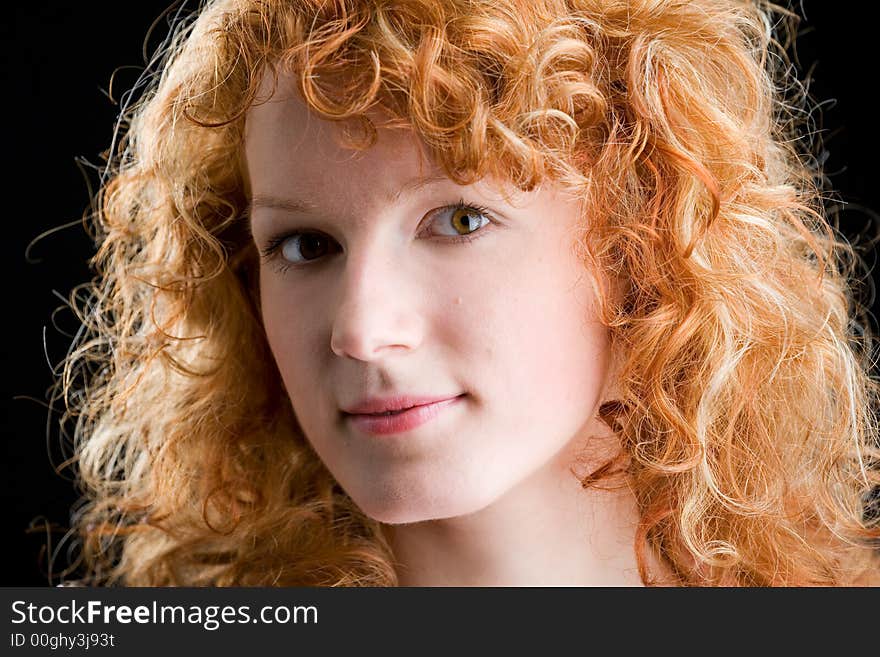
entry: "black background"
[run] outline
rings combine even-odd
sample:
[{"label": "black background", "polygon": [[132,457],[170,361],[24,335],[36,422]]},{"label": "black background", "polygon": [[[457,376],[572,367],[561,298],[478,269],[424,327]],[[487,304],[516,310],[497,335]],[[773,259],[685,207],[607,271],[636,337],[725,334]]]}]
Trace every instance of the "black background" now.
[{"label": "black background", "polygon": [[[70,481],[53,471],[60,455],[56,413],[47,437],[46,392],[53,381],[51,370],[65,355],[72,334],[78,326],[69,310],[53,314],[74,286],[92,277],[86,263],[94,248],[79,222],[89,203],[89,190],[76,158],[100,164],[100,155],[109,145],[118,108],[106,95],[113,72],[118,69],[114,97],[133,84],[144,61],[142,53],[148,28],[169,4],[161,0],[92,0],[80,3],[13,3],[0,23],[4,56],[2,61],[5,205],[2,216],[8,231],[3,250],[9,296],[3,322],[2,361],[2,465],[0,471],[6,568],[0,576],[0,585],[47,585],[44,552],[46,541],[45,521],[58,528],[68,524],[68,510],[76,498]],[[805,0],[797,11],[806,16],[796,48],[802,77],[812,72],[811,95],[824,104],[815,118],[827,152],[826,171],[838,196],[849,203],[840,227],[853,236],[869,222],[870,209],[880,210],[880,192],[876,181],[874,161],[880,151],[875,94],[877,64],[875,20],[864,12],[870,3]],[[75,224],[33,244],[26,260],[27,247],[42,232],[71,222]],[[164,32],[164,22],[147,44],[150,53]],[[44,529],[28,533],[30,524]]]}]

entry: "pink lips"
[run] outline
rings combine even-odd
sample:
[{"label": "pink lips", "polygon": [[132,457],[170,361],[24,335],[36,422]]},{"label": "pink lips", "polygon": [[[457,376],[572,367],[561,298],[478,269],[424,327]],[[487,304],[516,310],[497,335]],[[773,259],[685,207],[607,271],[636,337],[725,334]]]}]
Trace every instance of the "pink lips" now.
[{"label": "pink lips", "polygon": [[344,417],[356,428],[366,433],[378,435],[385,435],[406,432],[422,425],[436,417],[445,410],[454,405],[462,399],[463,394],[455,397],[444,399],[418,405],[386,415],[362,413],[344,413]]}]

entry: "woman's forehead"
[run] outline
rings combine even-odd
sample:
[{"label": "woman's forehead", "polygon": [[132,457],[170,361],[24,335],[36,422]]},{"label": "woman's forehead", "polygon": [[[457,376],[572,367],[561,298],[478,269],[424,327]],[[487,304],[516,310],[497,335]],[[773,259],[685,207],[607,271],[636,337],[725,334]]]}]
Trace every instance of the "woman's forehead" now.
[{"label": "woman's forehead", "polygon": [[[452,187],[456,185],[431,156],[423,140],[411,128],[387,127],[390,118],[376,111],[367,114],[377,127],[375,144],[363,150],[356,150],[343,143],[344,123],[327,120],[310,110],[299,94],[291,76],[279,75],[276,85],[271,74],[262,79],[258,100],[247,113],[245,121],[245,159],[253,205],[286,205],[308,206],[309,199],[290,199],[291,190],[306,189],[316,193],[344,191],[346,196],[377,197],[391,202],[433,186]],[[516,190],[507,181],[488,177],[473,183],[486,194],[514,203],[528,194]]]},{"label": "woman's forehead", "polygon": [[324,119],[311,110],[301,98],[289,76],[280,76],[271,96],[271,76],[264,76],[257,102],[248,112],[245,121],[245,154],[252,181],[273,180],[280,177],[287,178],[292,174],[301,179],[324,178],[328,173],[344,176],[359,176],[379,168],[383,170],[394,169],[420,177],[440,176],[443,172],[431,159],[419,137],[410,129],[380,127],[386,122],[376,113],[369,115],[378,125],[376,144],[364,150],[356,150],[342,143],[347,122]]}]

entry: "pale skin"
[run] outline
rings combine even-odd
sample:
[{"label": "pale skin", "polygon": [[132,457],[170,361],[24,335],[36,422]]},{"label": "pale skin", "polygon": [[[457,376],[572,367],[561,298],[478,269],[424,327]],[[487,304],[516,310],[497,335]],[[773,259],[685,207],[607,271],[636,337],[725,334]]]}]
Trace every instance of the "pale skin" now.
[{"label": "pale skin", "polygon": [[[337,481],[367,515],[379,521],[391,545],[401,585],[640,585],[633,545],[638,514],[631,492],[585,491],[570,470],[576,455],[585,454],[596,462],[616,446],[613,435],[595,415],[610,389],[612,354],[608,331],[595,319],[595,288],[572,244],[583,216],[579,202],[551,185],[505,197],[498,181],[459,186],[441,174],[413,132],[380,128],[377,145],[360,154],[341,147],[335,138],[339,126],[310,114],[283,75],[271,99],[250,109],[246,122],[245,153],[252,199],[251,226],[255,245],[263,252],[273,237],[288,235],[260,268],[260,300],[267,337],[303,433]],[[369,436],[346,422],[339,410],[367,396],[385,396],[397,393],[461,395],[461,401],[425,424],[401,434]],[[459,234],[450,207],[461,200],[478,221],[471,241],[450,241]],[[269,80],[263,80],[263,95],[269,96]]]}]

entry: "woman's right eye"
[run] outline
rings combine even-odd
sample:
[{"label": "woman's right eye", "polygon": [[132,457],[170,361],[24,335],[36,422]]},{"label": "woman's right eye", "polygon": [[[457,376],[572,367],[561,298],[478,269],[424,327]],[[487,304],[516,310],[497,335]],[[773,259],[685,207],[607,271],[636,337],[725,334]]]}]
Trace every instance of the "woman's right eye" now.
[{"label": "woman's right eye", "polygon": [[274,252],[279,251],[286,265],[294,265],[320,258],[337,250],[333,239],[321,233],[313,232],[289,232],[270,239],[262,253],[263,257],[268,259]]},{"label": "woman's right eye", "polygon": [[332,248],[332,239],[325,235],[312,232],[314,233],[304,233],[294,234],[284,241],[282,245],[281,252],[284,258],[289,262],[294,263],[316,259],[328,254]]}]

